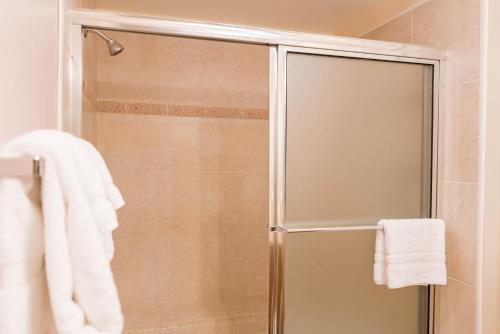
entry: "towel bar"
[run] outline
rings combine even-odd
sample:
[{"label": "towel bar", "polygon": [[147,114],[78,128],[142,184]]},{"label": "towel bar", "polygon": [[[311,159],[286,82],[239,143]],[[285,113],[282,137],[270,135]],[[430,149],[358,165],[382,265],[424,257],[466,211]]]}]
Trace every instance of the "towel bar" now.
[{"label": "towel bar", "polygon": [[43,174],[43,160],[39,157],[35,157],[31,158],[0,158],[0,177],[28,177],[32,176],[37,177],[41,177]]},{"label": "towel bar", "polygon": [[384,229],[382,227],[374,226],[356,226],[322,227],[311,227],[307,228],[297,227],[289,227],[281,225],[277,227],[278,232],[292,233],[296,233],[319,232],[329,232],[352,231],[359,231],[380,230]]}]

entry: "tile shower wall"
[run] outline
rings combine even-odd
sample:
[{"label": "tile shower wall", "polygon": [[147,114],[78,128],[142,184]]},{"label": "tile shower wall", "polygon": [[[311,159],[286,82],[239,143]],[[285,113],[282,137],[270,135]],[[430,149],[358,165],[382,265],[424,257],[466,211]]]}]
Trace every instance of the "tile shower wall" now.
[{"label": "tile shower wall", "polygon": [[[86,72],[89,109],[96,111],[84,121],[84,133],[88,133],[104,156],[127,203],[119,212],[120,227],[115,233],[116,255],[112,265],[123,307],[127,330],[132,332],[181,334],[202,333],[265,333],[267,324],[268,198],[268,123],[267,104],[268,52],[267,47],[141,34],[108,32],[125,46],[125,52],[115,57],[109,57],[103,43],[97,43],[95,69],[89,59],[87,66],[93,74]],[[93,86],[95,101],[91,103]]]},{"label": "tile shower wall", "polygon": [[432,0],[375,30],[368,33],[363,38],[422,44],[447,49],[447,62],[441,80],[441,107],[442,113],[440,129],[441,151],[441,166],[438,195],[438,215],[447,222],[447,250],[449,277],[449,285],[438,289],[438,311],[437,328],[439,334],[474,334],[474,314],[476,279],[476,253],[478,173],[478,144],[480,37],[480,0]]}]

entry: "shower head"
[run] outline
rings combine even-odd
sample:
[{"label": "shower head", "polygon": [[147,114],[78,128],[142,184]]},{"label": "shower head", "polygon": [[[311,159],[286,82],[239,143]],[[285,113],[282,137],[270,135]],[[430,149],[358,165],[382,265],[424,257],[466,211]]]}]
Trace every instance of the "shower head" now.
[{"label": "shower head", "polygon": [[108,49],[110,55],[113,56],[117,55],[123,51],[124,50],[124,46],[123,46],[118,42],[116,40],[110,39],[111,40],[107,41]]},{"label": "shower head", "polygon": [[107,35],[100,31],[95,29],[85,28],[84,31],[84,36],[86,37],[89,32],[90,32],[94,33],[100,37],[106,42],[110,56],[115,56],[119,54],[124,50],[124,46],[122,45],[117,41],[107,36]]}]

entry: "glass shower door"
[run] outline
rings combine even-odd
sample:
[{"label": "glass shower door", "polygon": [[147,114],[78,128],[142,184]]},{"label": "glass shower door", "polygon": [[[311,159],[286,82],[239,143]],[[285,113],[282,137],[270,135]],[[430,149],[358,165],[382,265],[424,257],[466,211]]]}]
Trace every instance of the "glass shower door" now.
[{"label": "glass shower door", "polygon": [[[281,250],[281,332],[287,334],[313,333],[318,334],[342,333],[351,334],[412,334],[427,333],[430,287],[418,287],[390,290],[373,282],[374,230],[365,230],[364,226],[373,226],[380,218],[412,218],[432,216],[432,192],[433,66],[392,59],[369,59],[341,53],[315,54],[303,49],[289,48],[280,50],[280,77],[286,84],[281,86],[278,122],[278,227]],[[356,227],[351,230],[336,227]]]}]

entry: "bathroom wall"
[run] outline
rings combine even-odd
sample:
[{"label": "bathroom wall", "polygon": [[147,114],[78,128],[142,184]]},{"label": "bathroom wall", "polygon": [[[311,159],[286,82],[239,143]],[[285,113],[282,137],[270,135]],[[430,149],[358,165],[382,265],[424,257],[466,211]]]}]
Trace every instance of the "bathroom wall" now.
[{"label": "bathroom wall", "polygon": [[480,0],[432,0],[366,34],[363,38],[429,45],[447,50],[447,63],[441,74],[440,119],[440,165],[438,199],[438,216],[444,219],[447,225],[447,252],[449,279],[448,286],[437,289],[438,303],[437,329],[439,334],[474,334],[475,314],[476,263],[478,172],[478,140],[480,57]]},{"label": "bathroom wall", "polygon": [[55,0],[39,0],[25,1],[5,0],[0,2],[0,19],[2,26],[0,37],[3,47],[0,59],[0,144],[15,136],[25,132],[41,128],[56,128],[57,124],[58,34],[58,17],[59,3]]},{"label": "bathroom wall", "polygon": [[267,227],[268,215],[268,48],[263,46],[120,32],[107,32],[125,46],[125,52],[115,57],[108,56],[105,44],[97,39],[96,62],[91,61],[92,47],[86,55],[86,109],[82,128],[88,139],[95,140],[128,204],[119,213],[120,226],[115,233],[116,255],[112,265],[125,315],[127,330],[140,330],[145,333],[212,333],[265,334],[267,329],[268,243]]}]

